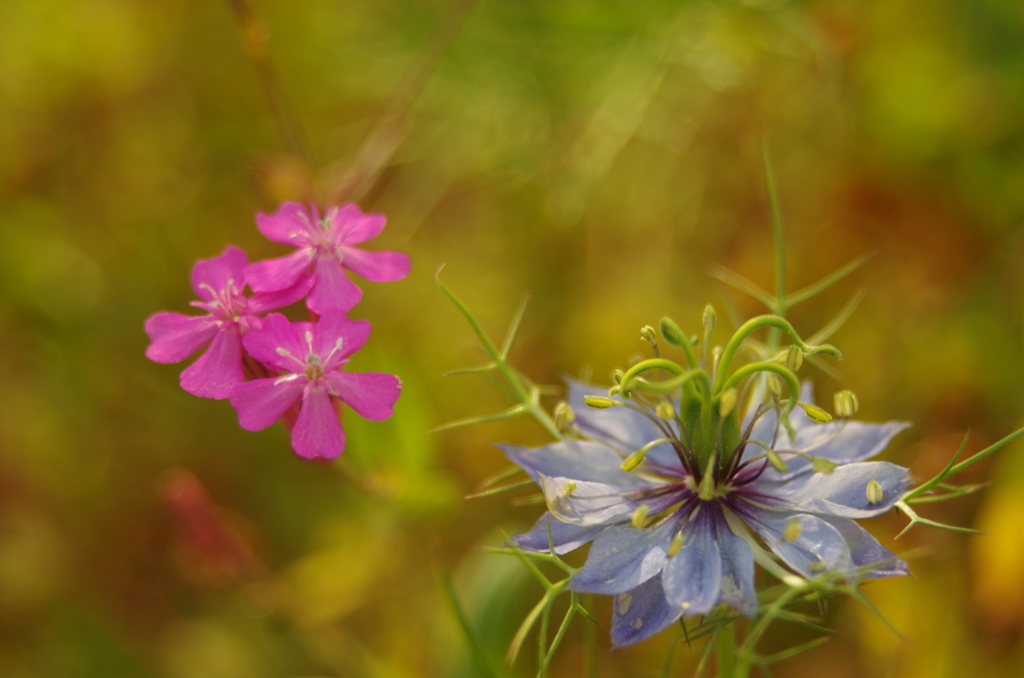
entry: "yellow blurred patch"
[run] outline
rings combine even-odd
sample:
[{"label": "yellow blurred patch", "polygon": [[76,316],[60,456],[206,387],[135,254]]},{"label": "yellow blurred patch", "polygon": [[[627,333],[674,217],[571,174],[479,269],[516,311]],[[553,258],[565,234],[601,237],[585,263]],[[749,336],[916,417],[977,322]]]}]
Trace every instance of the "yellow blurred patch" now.
[{"label": "yellow blurred patch", "polygon": [[972,601],[980,610],[980,616],[990,628],[1001,630],[1020,625],[1024,620],[1024,514],[1024,494],[1019,487],[994,487],[985,498],[976,527],[987,534],[971,538],[970,551],[972,574]]}]

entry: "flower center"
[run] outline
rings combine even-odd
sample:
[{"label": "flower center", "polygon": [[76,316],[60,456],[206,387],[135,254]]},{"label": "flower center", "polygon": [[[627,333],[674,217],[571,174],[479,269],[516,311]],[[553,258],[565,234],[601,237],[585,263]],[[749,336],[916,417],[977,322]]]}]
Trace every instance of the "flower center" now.
[{"label": "flower center", "polygon": [[217,290],[205,283],[198,286],[203,289],[209,293],[211,298],[206,304],[209,310],[221,320],[226,321],[237,322],[245,314],[247,307],[247,300],[233,279],[228,279],[223,289]]}]

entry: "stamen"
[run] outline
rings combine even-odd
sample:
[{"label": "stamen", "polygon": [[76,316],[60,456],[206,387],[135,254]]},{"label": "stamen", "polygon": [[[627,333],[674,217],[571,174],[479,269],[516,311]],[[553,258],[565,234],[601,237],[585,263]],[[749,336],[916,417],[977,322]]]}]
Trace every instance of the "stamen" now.
[{"label": "stamen", "polygon": [[575,481],[570,481],[564,486],[563,491],[566,497],[572,497],[576,489],[577,485]]},{"label": "stamen", "polygon": [[276,386],[283,383],[294,380],[302,376],[298,374],[290,374],[281,377],[274,381],[272,385]]},{"label": "stamen", "polygon": [[876,504],[882,501],[884,494],[881,484],[876,480],[871,480],[866,487],[866,494],[869,504]]},{"label": "stamen", "polygon": [[799,538],[801,531],[800,521],[796,518],[791,518],[785,525],[782,532],[784,541],[791,542]]},{"label": "stamen", "polygon": [[681,549],[685,543],[685,537],[681,531],[675,535],[671,541],[667,551],[668,557],[674,557]]},{"label": "stamen", "polygon": [[642,504],[632,513],[632,527],[639,529],[644,528],[650,507],[646,504]]},{"label": "stamen", "polygon": [[344,342],[343,338],[339,337],[336,341],[334,346],[328,354],[324,358],[324,362],[328,362],[334,354],[342,349]]}]

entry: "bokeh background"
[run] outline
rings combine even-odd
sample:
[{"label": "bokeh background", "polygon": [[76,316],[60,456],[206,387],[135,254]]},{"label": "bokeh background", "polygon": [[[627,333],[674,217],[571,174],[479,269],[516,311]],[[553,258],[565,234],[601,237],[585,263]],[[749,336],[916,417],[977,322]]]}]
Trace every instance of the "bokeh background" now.
[{"label": "bokeh background", "polygon": [[[757,304],[717,284],[706,272],[717,262],[771,288],[771,240],[759,148],[769,138],[786,226],[790,287],[806,285],[862,253],[876,253],[865,267],[790,317],[808,335],[826,322],[862,287],[865,300],[834,341],[845,353],[838,379],[804,367],[826,405],[840,387],[856,391],[864,418],[912,420],[885,455],[925,479],[942,466],[968,428],[975,451],[1024,423],[1024,5],[1014,0],[684,0],[250,0],[3,0],[0,11],[0,676],[207,678],[480,676],[439,582],[447,572],[499,675],[532,676],[531,646],[512,670],[500,664],[515,627],[542,592],[519,562],[479,550],[532,523],[543,508],[509,495],[466,501],[462,497],[506,464],[492,442],[543,443],[543,431],[526,419],[429,434],[440,423],[507,407],[499,394],[479,378],[440,376],[478,359],[469,328],[432,282],[435,269],[499,338],[523,292],[533,293],[513,359],[539,383],[558,384],[564,374],[591,374],[599,382],[643,348],[637,329],[667,314],[695,332],[705,302],[756,314]],[[352,316],[372,320],[375,334],[352,368],[395,371],[407,384],[393,420],[372,424],[346,415],[349,446],[340,463],[317,465],[292,455],[285,429],[243,432],[228,403],[194,399],[176,386],[181,368],[146,361],[143,320],[156,310],[188,310],[190,265],[235,243],[259,259],[284,253],[258,235],[252,217],[287,199],[352,200],[390,220],[376,246],[412,255],[414,273],[402,282],[369,286]],[[853,601],[831,601],[825,618],[837,631],[828,644],[775,667],[776,676],[1020,676],[1024,658],[1024,448],[1014,444],[966,476],[991,485],[981,494],[925,509],[926,515],[988,532],[979,538],[917,528],[894,545],[910,557],[915,578],[871,584],[864,590],[906,638],[901,640]],[[697,654],[678,644],[674,662],[661,674],[675,632],[611,653],[605,628],[597,629],[599,676],[692,676]],[[573,625],[551,671],[554,676],[587,676],[583,626]],[[764,649],[777,651],[814,635],[782,623],[767,636]],[[887,545],[906,521],[890,514],[869,526]],[[593,612],[607,625],[608,601],[596,600]]]}]

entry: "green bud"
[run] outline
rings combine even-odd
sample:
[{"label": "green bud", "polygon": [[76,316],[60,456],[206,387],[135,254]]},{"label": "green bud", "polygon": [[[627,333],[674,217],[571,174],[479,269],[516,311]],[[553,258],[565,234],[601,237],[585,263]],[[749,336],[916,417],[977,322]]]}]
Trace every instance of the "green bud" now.
[{"label": "green bud", "polygon": [[574,412],[567,402],[563,401],[559,401],[554,408],[554,421],[557,429],[561,431],[566,429],[574,423],[575,417]]},{"label": "green bud", "polygon": [[628,472],[632,471],[642,464],[645,458],[647,451],[645,447],[628,455],[624,460],[620,466],[621,470]]},{"label": "green bud", "polygon": [[846,419],[852,417],[859,410],[859,403],[855,394],[849,390],[844,390],[837,392],[834,396],[834,411],[838,417]]},{"label": "green bud", "polygon": [[706,334],[710,334],[714,330],[716,322],[716,313],[714,307],[709,304],[704,308],[703,319],[703,324]]},{"label": "green bud", "polygon": [[771,466],[780,472],[787,472],[788,468],[787,464],[779,456],[776,451],[771,449],[766,450],[766,455]]},{"label": "green bud", "polygon": [[783,529],[783,540],[787,542],[792,542],[799,538],[801,532],[801,528],[799,520],[795,518],[792,518],[787,521]]},{"label": "green bud", "polygon": [[653,327],[647,325],[640,329],[641,338],[649,342],[653,347],[657,347],[657,339],[655,331]]},{"label": "green bud", "polygon": [[803,361],[803,352],[797,345],[791,345],[787,351],[784,363],[787,368],[794,372],[798,371],[802,365]]},{"label": "green bud", "polygon": [[663,420],[669,421],[675,419],[675,410],[671,402],[667,401],[660,401],[656,407],[656,415]]},{"label": "green bud", "polygon": [[812,457],[810,458],[812,469],[816,472],[826,474],[831,474],[836,469],[837,465],[829,459],[822,457]]},{"label": "green bud", "polygon": [[797,405],[801,407],[810,419],[818,423],[826,423],[832,421],[832,416],[824,410],[812,404],[802,402],[798,402]]},{"label": "green bud", "polygon": [[669,545],[667,552],[668,557],[674,557],[681,549],[685,543],[685,538],[682,532],[680,530],[672,539]]},{"label": "green bud", "polygon": [[881,502],[884,496],[883,488],[877,480],[871,480],[866,487],[866,494],[869,504],[873,505]]},{"label": "green bud", "polygon": [[732,412],[736,405],[738,396],[735,389],[730,389],[722,394],[719,403],[719,413],[722,418],[727,417]]},{"label": "green bud", "polygon": [[682,348],[688,340],[679,327],[674,321],[667,317],[663,317],[660,322],[660,330],[662,335],[668,344],[676,348]]},{"label": "green bud", "polygon": [[593,395],[585,395],[583,399],[586,405],[594,409],[606,409],[615,405],[616,401],[609,397]]},{"label": "green bud", "polygon": [[649,510],[648,505],[642,504],[632,513],[632,526],[639,529],[645,526]]}]

